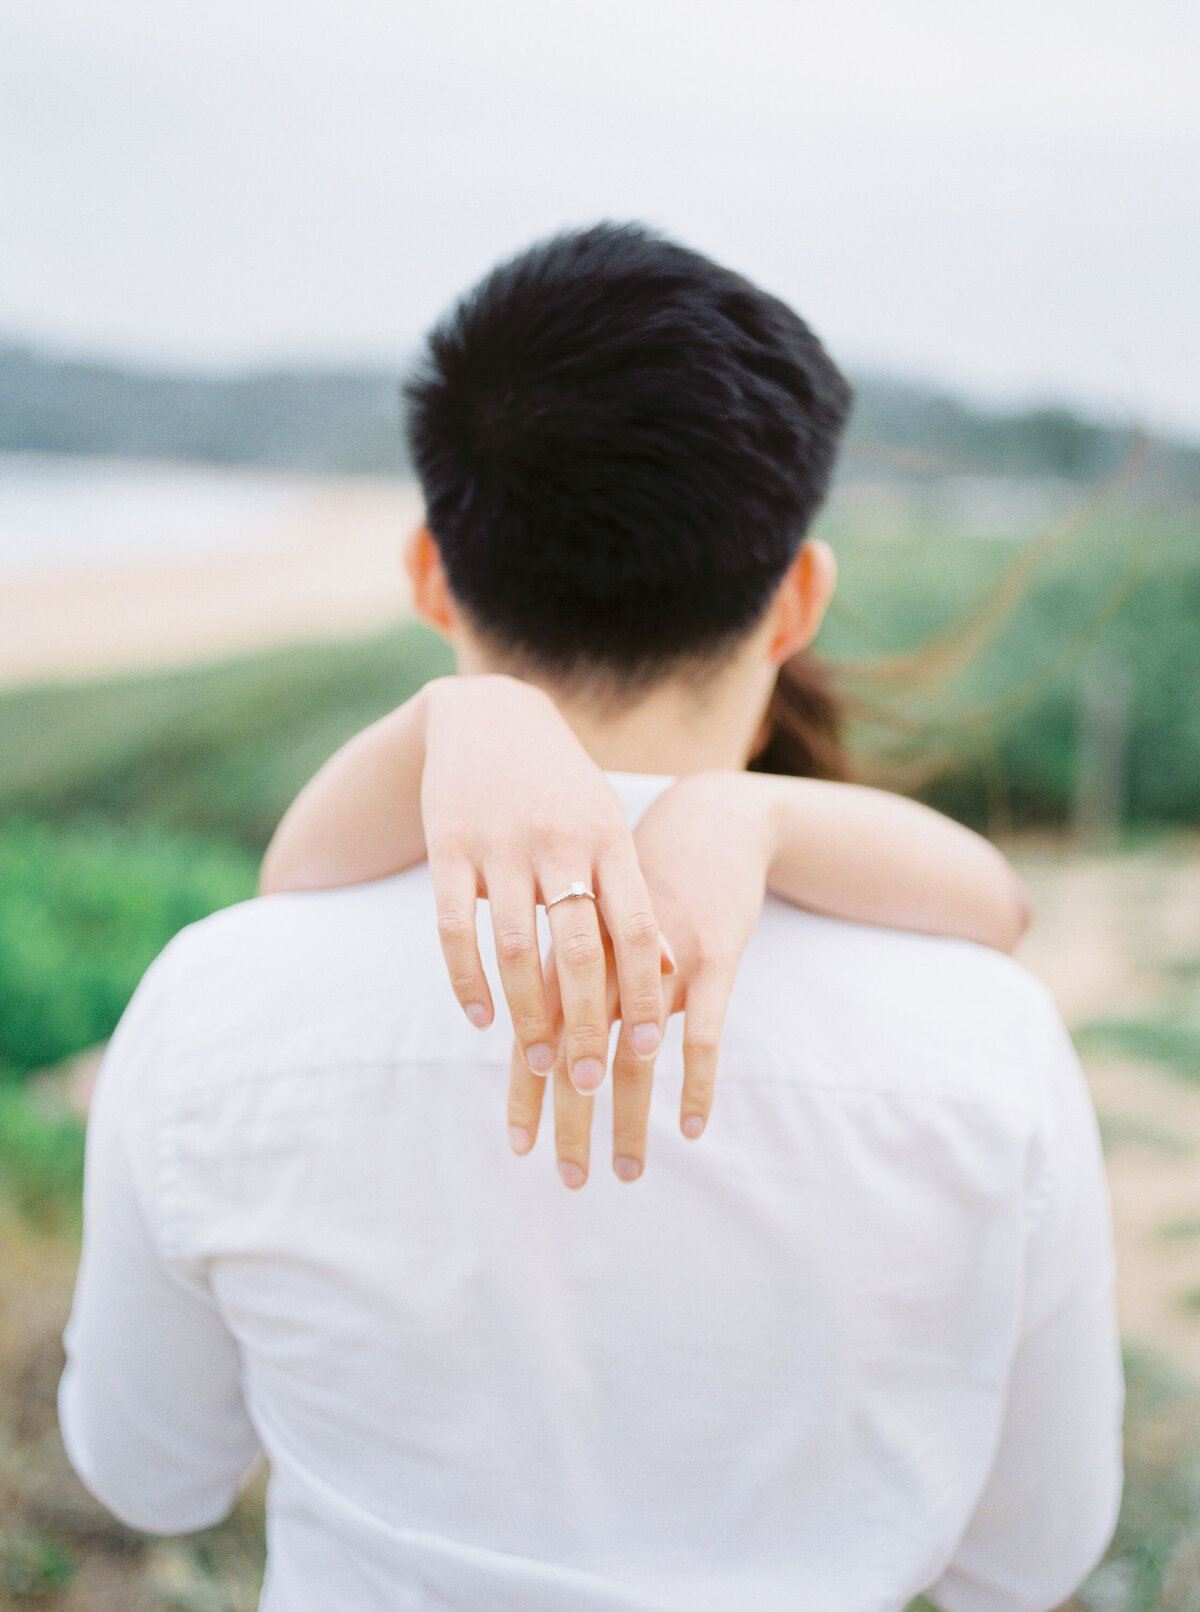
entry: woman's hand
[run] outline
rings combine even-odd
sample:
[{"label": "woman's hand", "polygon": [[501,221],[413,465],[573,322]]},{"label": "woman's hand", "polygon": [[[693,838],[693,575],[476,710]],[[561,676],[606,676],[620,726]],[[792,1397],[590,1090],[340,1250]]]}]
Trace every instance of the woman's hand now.
[{"label": "woman's hand", "polygon": [[[684,1012],[684,1081],[680,1117],[682,1133],[692,1140],[702,1135],[712,1106],[721,1033],[738,965],[762,909],[768,874],[775,853],[778,825],[771,792],[757,775],[714,771],[676,780],[647,810],[633,836],[653,906],[674,957],[676,971],[664,981],[668,1013]],[[612,1168],[621,1180],[634,1181],[643,1171],[653,1072],[638,1055],[623,1020],[613,1066],[614,1135]],[[593,1102],[570,1084],[565,1056],[554,1067],[555,1137],[560,1176],[569,1187],[578,1188],[587,1180]],[[537,1135],[546,1083],[534,1077],[516,1049],[511,1070],[508,1114],[511,1143],[519,1154],[529,1151]],[[557,1012],[556,958],[551,958],[547,979],[550,1011]],[[606,1003],[608,1024],[622,1015],[615,989]]]},{"label": "woman's hand", "polygon": [[[606,1073],[610,1023],[609,962],[613,967],[626,1056],[649,1078],[664,1019],[659,927],[620,801],[599,767],[590,759],[549,697],[530,684],[502,676],[439,679],[423,690],[425,745],[420,808],[436,900],[440,940],[454,993],[471,1022],[481,1028],[491,1023],[495,1009],[476,943],[475,902],[480,895],[489,900],[499,971],[523,1064],[531,1076],[545,1076],[554,1068],[557,1048],[565,1076],[583,1093],[595,1092]],[[553,900],[578,880],[594,891],[598,901],[581,898],[557,902],[548,912],[555,959],[555,996],[548,1003],[536,926],[536,906]]]}]

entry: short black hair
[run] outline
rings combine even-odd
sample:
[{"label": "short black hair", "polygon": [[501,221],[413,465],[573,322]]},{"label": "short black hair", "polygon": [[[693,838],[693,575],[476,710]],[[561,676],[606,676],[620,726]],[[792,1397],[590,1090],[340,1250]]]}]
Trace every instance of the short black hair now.
[{"label": "short black hair", "polygon": [[705,257],[638,225],[605,223],[547,239],[494,269],[435,325],[405,387],[409,444],[452,592],[474,626],[499,649],[557,678],[604,673],[621,689],[648,686],[688,660],[710,656],[753,629],[826,494],[852,390],[805,322],[781,301]]}]

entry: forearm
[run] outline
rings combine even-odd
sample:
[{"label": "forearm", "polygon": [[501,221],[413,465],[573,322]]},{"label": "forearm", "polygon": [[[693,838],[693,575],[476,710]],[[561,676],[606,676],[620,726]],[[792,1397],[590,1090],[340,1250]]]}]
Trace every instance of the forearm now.
[{"label": "forearm", "polygon": [[768,824],[768,888],[778,897],[811,910],[854,921],[968,939],[1006,951],[1012,950],[1028,923],[1028,904],[1021,882],[996,847],[966,828],[916,802],[875,789],[816,780],[750,775],[763,794]]},{"label": "forearm", "polygon": [[426,854],[420,802],[430,684],[413,698],[350,740],[326,763],[291,805],[273,836],[262,865],[259,886],[261,894],[328,888],[365,882],[398,873],[422,860]]}]

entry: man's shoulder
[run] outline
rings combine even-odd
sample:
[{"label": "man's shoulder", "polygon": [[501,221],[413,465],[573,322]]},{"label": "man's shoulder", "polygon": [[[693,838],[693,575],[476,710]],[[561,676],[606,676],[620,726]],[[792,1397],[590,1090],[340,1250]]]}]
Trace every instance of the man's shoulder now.
[{"label": "man's shoulder", "polygon": [[450,1057],[462,1046],[479,1054],[479,1034],[466,1025],[449,989],[436,938],[436,915],[428,869],[422,866],[391,879],[346,889],[260,898],[223,910],[179,932],[143,982],[171,1027],[177,1069],[202,1066],[218,1079],[303,1065],[421,1056],[429,1046]]},{"label": "man's shoulder", "polygon": [[392,945],[412,930],[396,919],[417,913],[422,907],[433,913],[432,892],[427,866],[421,865],[395,877],[350,887],[258,897],[218,911],[178,932],[166,950],[173,972],[199,977],[212,970],[228,969],[242,959],[269,959],[294,966],[304,967],[318,954],[337,951],[351,935],[360,945],[369,938],[377,949]]},{"label": "man's shoulder", "polygon": [[813,1079],[1007,1106],[1042,1102],[1048,1067],[1059,1066],[1070,1045],[1050,991],[1012,957],[971,942],[839,921],[795,911],[772,901],[755,936],[737,998],[738,1022],[772,1020],[780,1033],[771,1039],[791,1050]]}]

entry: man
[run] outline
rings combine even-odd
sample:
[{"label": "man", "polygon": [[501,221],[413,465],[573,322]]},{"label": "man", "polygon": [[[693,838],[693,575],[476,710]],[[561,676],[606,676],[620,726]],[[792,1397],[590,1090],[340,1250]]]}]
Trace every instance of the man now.
[{"label": "man", "polygon": [[[131,1524],[170,1532],[202,1527],[222,1517],[260,1448],[270,1459],[268,1612],[429,1608],[498,1612],[898,1609],[923,1590],[951,1612],[1050,1608],[1068,1595],[1105,1547],[1119,1494],[1120,1377],[1112,1308],[1110,1227],[1094,1117],[1066,1036],[1044,992],[1009,961],[975,946],[834,922],[769,901],[746,949],[723,1040],[718,1112],[700,1144],[685,1141],[670,1116],[683,1077],[677,1043],[662,1052],[653,1163],[634,1192],[603,1175],[577,1196],[497,1142],[511,1029],[471,1030],[442,978],[427,871],[355,889],[250,903],[186,932],[151,970],[114,1041],[91,1124],[84,1251],[61,1399],[64,1434],[79,1473]],[[782,305],[706,259],[633,228],[603,227],[547,242],[494,272],[433,336],[410,427],[430,513],[419,594],[454,629],[468,667],[534,676],[554,690],[636,821],[669,783],[658,772],[730,766],[731,733],[744,762],[769,686],[765,670],[787,618],[815,624],[830,579],[796,554],[827,483],[850,393],[810,330]]]}]

